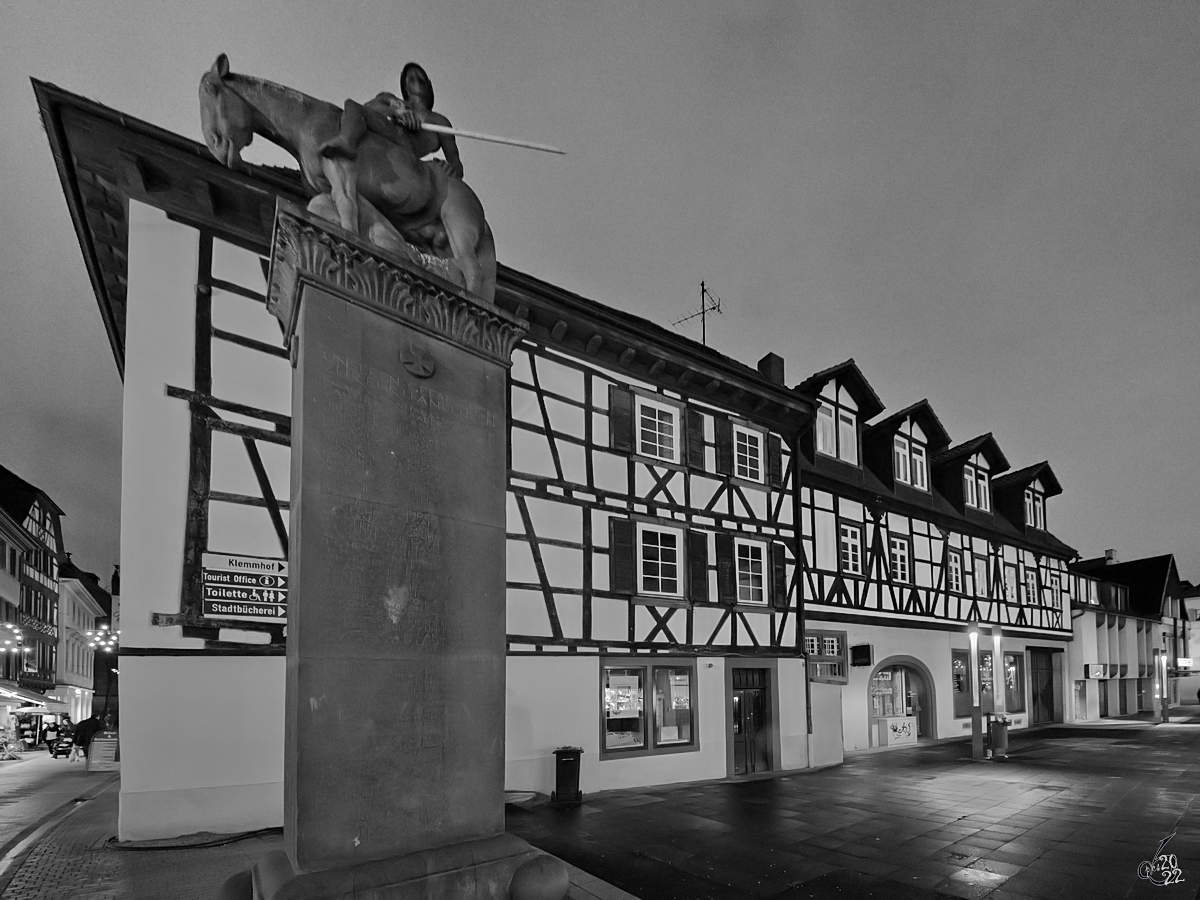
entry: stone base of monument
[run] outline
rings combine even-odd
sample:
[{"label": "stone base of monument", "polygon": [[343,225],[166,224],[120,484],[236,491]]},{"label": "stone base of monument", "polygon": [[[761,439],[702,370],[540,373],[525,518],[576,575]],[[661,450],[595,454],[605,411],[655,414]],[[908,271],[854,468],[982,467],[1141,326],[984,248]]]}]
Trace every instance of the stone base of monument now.
[{"label": "stone base of monument", "polygon": [[493,838],[466,842],[322,872],[297,874],[284,851],[276,851],[261,859],[251,872],[232,877],[223,887],[217,900],[417,900],[563,900],[569,887],[567,868],[559,860],[543,854],[513,835],[504,834]]}]

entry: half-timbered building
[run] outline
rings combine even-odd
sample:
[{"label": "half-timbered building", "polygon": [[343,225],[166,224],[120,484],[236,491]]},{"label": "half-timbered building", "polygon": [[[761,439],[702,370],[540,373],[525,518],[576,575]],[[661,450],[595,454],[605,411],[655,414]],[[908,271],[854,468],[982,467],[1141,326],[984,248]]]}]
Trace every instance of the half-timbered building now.
[{"label": "half-timbered building", "polygon": [[[752,368],[657,326],[501,266],[495,304],[527,321],[529,335],[513,355],[510,388],[508,516],[508,780],[512,790],[552,791],[555,747],[583,747],[583,790],[795,768],[823,760],[811,747],[796,547],[797,468],[793,449],[811,423],[812,401],[785,387],[781,359],[770,354]],[[215,565],[285,566],[288,554],[290,370],[277,325],[264,309],[265,267],[277,198],[305,201],[297,173],[247,164],[228,170],[198,144],[42,82],[34,86],[67,201],[124,388],[121,553],[122,839],[152,838],[203,830],[230,832],[278,824],[282,820],[284,649],[287,607],[273,591],[250,616],[205,589]]]},{"label": "half-timbered building", "polygon": [[981,632],[980,678],[984,713],[1007,711],[1016,727],[1062,720],[1065,677],[1063,648],[1070,639],[1068,562],[1076,553],[1047,530],[1046,501],[1062,490],[1046,462],[1013,473],[995,438],[989,433],[955,445],[927,400],[875,421],[885,408],[852,359],[807,377],[795,390],[818,405],[814,429],[800,441],[800,556],[813,706],[838,713],[846,750],[969,734],[971,707],[968,630]]}]

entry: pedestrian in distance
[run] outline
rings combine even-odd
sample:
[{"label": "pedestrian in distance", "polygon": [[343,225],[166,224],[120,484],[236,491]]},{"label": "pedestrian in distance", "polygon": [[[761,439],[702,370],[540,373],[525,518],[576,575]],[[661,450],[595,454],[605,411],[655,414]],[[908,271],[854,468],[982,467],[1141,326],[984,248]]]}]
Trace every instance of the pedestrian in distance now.
[{"label": "pedestrian in distance", "polygon": [[75,747],[79,748],[82,756],[86,757],[90,743],[94,735],[102,730],[103,726],[98,716],[94,715],[79,723],[74,729],[73,738],[73,743]]},{"label": "pedestrian in distance", "polygon": [[51,719],[43,729],[42,737],[47,747],[49,753],[53,758],[55,745],[59,737],[59,727],[56,721]]}]

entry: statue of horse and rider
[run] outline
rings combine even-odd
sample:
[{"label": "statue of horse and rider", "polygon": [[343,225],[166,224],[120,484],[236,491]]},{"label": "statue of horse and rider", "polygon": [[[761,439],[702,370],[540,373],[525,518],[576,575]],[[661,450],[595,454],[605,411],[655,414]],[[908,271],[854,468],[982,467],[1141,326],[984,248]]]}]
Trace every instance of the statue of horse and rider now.
[{"label": "statue of horse and rider", "polygon": [[[295,156],[305,182],[316,193],[308,209],[387,249],[410,257],[410,247],[439,258],[451,258],[461,273],[464,288],[491,302],[496,284],[495,243],[480,200],[461,178],[462,168],[452,144],[419,130],[418,114],[446,123],[442,116],[429,117],[433,97],[400,99],[386,93],[363,105],[348,101],[344,109],[266,80],[230,72],[228,57],[222,53],[200,81],[201,122],[206,145],[219,162],[231,167],[240,163],[240,152],[258,133]],[[403,93],[419,89],[425,71],[406,65]],[[439,142],[448,160],[421,161]]]}]

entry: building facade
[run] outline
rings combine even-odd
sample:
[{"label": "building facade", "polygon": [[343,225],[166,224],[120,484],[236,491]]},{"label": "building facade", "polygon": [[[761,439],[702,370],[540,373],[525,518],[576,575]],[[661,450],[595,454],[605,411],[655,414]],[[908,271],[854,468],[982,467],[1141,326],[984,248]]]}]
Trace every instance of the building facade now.
[{"label": "building facade", "polygon": [[1074,598],[1072,620],[1075,639],[1071,647],[1071,675],[1076,720],[1082,721],[1152,712],[1161,722],[1169,708],[1180,703],[1180,680],[1190,676],[1190,665],[1180,663],[1190,657],[1185,604],[1186,583],[1182,582],[1171,554],[1119,563],[1111,550],[1102,557],[1076,561],[1070,566],[1079,588]]},{"label": "building facade", "polygon": [[23,558],[18,554],[18,579],[19,604],[15,611],[3,604],[4,615],[15,617],[0,624],[4,631],[12,634],[10,648],[20,645],[20,649],[6,654],[0,676],[24,690],[22,696],[40,702],[44,693],[55,688],[57,675],[59,564],[65,559],[61,528],[62,512],[46,493],[4,467],[0,467],[0,505],[12,522],[19,522],[28,540]]},{"label": "building facade", "polygon": [[60,639],[58,656],[57,687],[48,696],[66,704],[73,721],[78,722],[91,716],[95,689],[95,653],[88,633],[96,631],[99,623],[108,617],[112,597],[100,586],[98,577],[93,573],[82,571],[69,560],[59,570],[59,611]]},{"label": "building facade", "polygon": [[820,702],[838,714],[846,750],[909,744],[925,738],[959,737],[971,730],[970,628],[982,633],[978,677],[983,711],[1009,713],[1014,728],[1065,720],[1065,648],[1072,635],[1067,613],[1072,589],[1066,566],[1076,553],[1047,530],[1047,501],[1062,491],[1047,462],[1014,472],[990,433],[955,445],[926,400],[872,423],[885,407],[852,359],[807,377],[795,390],[819,404],[815,428],[802,440],[799,452],[801,540],[806,638],[814,707]]}]

